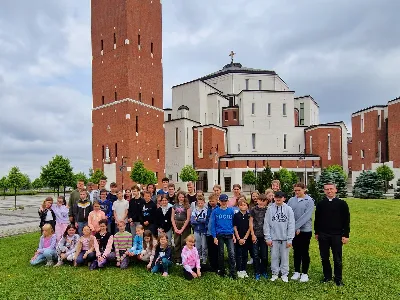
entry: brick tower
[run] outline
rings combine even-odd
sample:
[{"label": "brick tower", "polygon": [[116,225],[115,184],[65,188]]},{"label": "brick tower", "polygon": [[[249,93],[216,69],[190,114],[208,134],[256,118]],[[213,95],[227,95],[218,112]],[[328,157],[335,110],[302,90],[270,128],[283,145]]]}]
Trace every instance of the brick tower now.
[{"label": "brick tower", "polygon": [[147,168],[155,172],[160,182],[164,174],[165,141],[163,124],[164,120],[163,108],[162,47],[162,12],[161,1],[155,0],[91,0],[92,73],[93,106],[92,115],[92,145],[93,169],[103,169],[108,178],[108,182],[116,181],[120,187],[126,188],[131,186],[130,172],[133,164],[136,160],[142,160]]}]

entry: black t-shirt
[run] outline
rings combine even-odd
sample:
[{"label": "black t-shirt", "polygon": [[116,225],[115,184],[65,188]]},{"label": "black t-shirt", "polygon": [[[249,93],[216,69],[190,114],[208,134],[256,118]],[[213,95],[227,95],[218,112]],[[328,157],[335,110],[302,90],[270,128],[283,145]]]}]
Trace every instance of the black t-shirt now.
[{"label": "black t-shirt", "polygon": [[170,196],[169,194],[167,195],[168,201],[171,205],[174,205],[175,204],[175,200],[176,196],[175,194],[172,196]]},{"label": "black t-shirt", "polygon": [[106,232],[105,235],[101,235],[99,232],[95,234],[95,239],[96,237],[99,246],[99,250],[101,254],[104,252],[107,246],[109,238],[112,236],[109,232]]},{"label": "black t-shirt", "polygon": [[233,226],[236,226],[240,238],[244,238],[249,228],[249,220],[250,216],[248,212],[244,213],[246,214],[241,214],[243,213],[239,211],[238,213],[234,214],[233,221]]},{"label": "black t-shirt", "polygon": [[105,198],[113,203],[118,199],[117,195],[115,193],[115,195],[110,192],[107,196],[107,198]]},{"label": "black t-shirt", "polygon": [[189,204],[190,204],[197,201],[196,193],[193,195],[191,195],[187,194],[187,198],[189,202]]}]

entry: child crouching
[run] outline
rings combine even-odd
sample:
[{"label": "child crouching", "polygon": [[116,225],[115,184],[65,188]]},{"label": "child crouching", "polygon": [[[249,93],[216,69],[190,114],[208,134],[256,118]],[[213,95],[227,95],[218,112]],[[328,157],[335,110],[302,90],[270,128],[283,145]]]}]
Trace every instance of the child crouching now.
[{"label": "child crouching", "polygon": [[76,248],[78,242],[80,237],[79,236],[76,232],[76,229],[74,225],[69,224],[66,229],[62,236],[62,237],[58,244],[56,249],[58,258],[58,261],[55,267],[61,266],[64,262],[65,260],[71,262],[75,261],[74,260]]},{"label": "child crouching", "polygon": [[51,224],[44,224],[42,228],[43,233],[40,239],[39,246],[35,254],[30,261],[31,265],[35,265],[39,264],[43,262],[47,262],[45,266],[52,266],[56,257],[56,236],[54,232],[53,228]]},{"label": "child crouching", "polygon": [[162,276],[166,277],[167,275],[168,277],[168,270],[172,263],[171,259],[172,249],[168,244],[168,239],[166,234],[164,233],[160,233],[158,239],[158,244],[155,251],[154,259],[151,266],[151,272],[153,273],[162,272]]},{"label": "child crouching", "polygon": [[145,230],[143,236],[143,247],[142,251],[140,255],[138,255],[138,259],[147,263],[147,269],[150,270],[154,257],[155,253],[155,249],[157,245],[157,241],[153,236],[151,231],[149,230]]},{"label": "child crouching", "polygon": [[119,230],[114,236],[114,243],[116,258],[117,261],[116,266],[122,268],[120,269],[125,269],[128,267],[129,263],[129,257],[127,253],[127,252],[132,246],[132,234],[126,231],[125,232],[126,225],[124,220],[122,220],[117,223],[118,229]]},{"label": "child crouching", "polygon": [[76,248],[75,257],[75,261],[74,266],[82,265],[86,263],[90,265],[96,258],[94,246],[95,237],[90,233],[92,233],[90,227],[87,225],[82,228],[83,233],[78,242]]},{"label": "child crouching", "polygon": [[184,275],[185,279],[190,280],[201,276],[200,265],[200,258],[197,250],[195,246],[195,238],[193,234],[190,234],[186,239],[186,245],[182,250],[182,264],[184,268]]}]

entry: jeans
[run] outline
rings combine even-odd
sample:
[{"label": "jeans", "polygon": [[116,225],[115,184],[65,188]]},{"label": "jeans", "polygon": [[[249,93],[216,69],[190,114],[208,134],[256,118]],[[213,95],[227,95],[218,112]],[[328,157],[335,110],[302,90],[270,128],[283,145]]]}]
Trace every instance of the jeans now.
[{"label": "jeans", "polygon": [[268,248],[266,243],[264,239],[264,237],[257,237],[257,239],[256,243],[253,243],[253,260],[254,270],[255,274],[266,274],[267,272],[268,258]]},{"label": "jeans", "polygon": [[166,258],[165,257],[161,259],[161,263],[158,261],[151,270],[152,273],[163,272],[164,272],[168,273],[168,269],[172,264],[172,262]]},{"label": "jeans", "polygon": [[206,236],[208,252],[208,258],[211,270],[215,272],[218,271],[218,247],[214,242],[214,238],[211,236]]},{"label": "jeans", "polygon": [[[183,248],[186,244],[185,240],[186,238],[190,233],[190,226],[186,226],[185,230],[179,235],[175,233],[174,236],[174,254],[175,262],[179,263],[182,261],[181,254]],[[175,221],[177,229],[180,230],[183,226],[185,222],[186,221]]]},{"label": "jeans", "polygon": [[247,262],[248,256],[248,246],[246,242],[244,245],[239,245],[239,241],[237,241],[235,245],[236,263],[237,271],[246,271]]},{"label": "jeans", "polygon": [[77,222],[78,224],[78,232],[79,236],[82,236],[83,232],[82,233],[83,227],[84,227],[88,224],[87,220],[86,222]]},{"label": "jeans", "polygon": [[83,258],[83,257],[86,252],[86,250],[84,250],[79,253],[77,259],[76,257],[76,261],[77,265],[83,265],[85,263],[90,263],[96,259],[96,255],[95,252],[92,252],[87,255],[86,259]]},{"label": "jeans", "polygon": [[229,267],[230,271],[230,275],[234,277],[235,275],[235,256],[233,239],[233,235],[217,235],[218,243],[218,265],[219,271],[221,275],[225,275],[224,256],[224,245],[226,245],[228,253]]},{"label": "jeans", "polygon": [[36,265],[46,261],[48,262],[52,262],[56,260],[57,259],[57,255],[55,250],[49,249],[45,249],[43,252],[43,253],[37,255],[35,259],[31,260],[31,265]]},{"label": "jeans", "polygon": [[330,262],[330,250],[332,250],[334,265],[334,269],[335,281],[342,281],[342,243],[341,239],[342,239],[341,235],[335,235],[320,233],[318,236],[319,248],[322,265],[323,268],[324,278],[328,279],[332,279],[332,268]]},{"label": "jeans", "polygon": [[[295,272],[306,274],[308,274],[309,264],[310,264],[309,247],[312,234],[312,232],[300,232],[299,234],[294,237],[292,245],[293,245],[294,267]],[[301,267],[302,265],[302,269],[301,271]]]},{"label": "jeans", "polygon": [[207,260],[207,244],[206,237],[205,233],[194,232],[195,240],[195,246],[198,251],[198,252],[201,262],[205,264]]}]

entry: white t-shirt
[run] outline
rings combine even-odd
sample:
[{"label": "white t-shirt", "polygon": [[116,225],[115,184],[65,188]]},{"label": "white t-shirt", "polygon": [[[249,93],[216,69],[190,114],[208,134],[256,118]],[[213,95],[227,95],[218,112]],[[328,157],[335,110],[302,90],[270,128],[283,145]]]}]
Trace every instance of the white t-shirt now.
[{"label": "white t-shirt", "polygon": [[[112,210],[116,212],[116,217],[117,215],[118,220],[121,220],[125,214],[125,210],[128,210],[129,206],[129,202],[127,200],[123,199],[121,200],[117,200],[113,203]],[[127,218],[125,218],[125,223],[127,223]],[[117,221],[116,219],[115,221]]]}]

